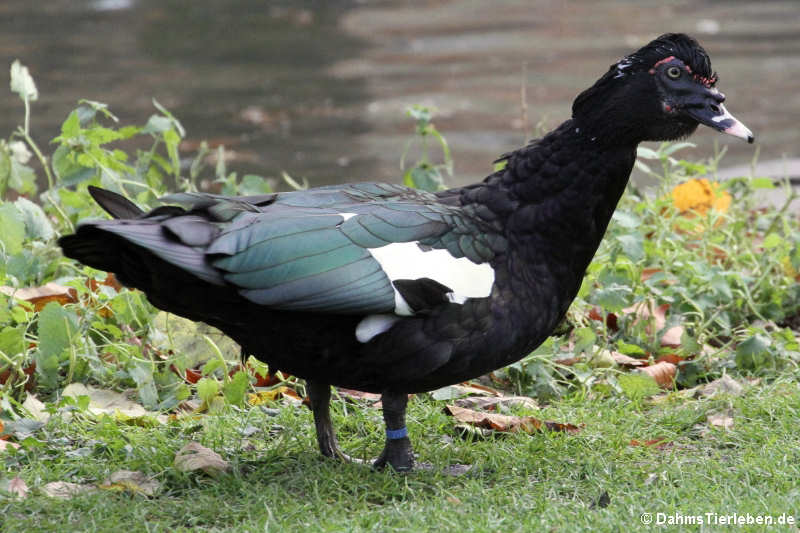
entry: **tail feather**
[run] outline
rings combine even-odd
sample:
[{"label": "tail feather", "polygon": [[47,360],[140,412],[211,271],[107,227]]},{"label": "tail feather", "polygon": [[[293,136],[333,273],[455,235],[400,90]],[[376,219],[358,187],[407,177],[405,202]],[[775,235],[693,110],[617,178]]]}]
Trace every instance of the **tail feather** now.
[{"label": "tail feather", "polygon": [[121,195],[98,187],[89,186],[88,191],[95,201],[107,212],[116,219],[133,219],[141,217],[145,212],[128,199]]}]

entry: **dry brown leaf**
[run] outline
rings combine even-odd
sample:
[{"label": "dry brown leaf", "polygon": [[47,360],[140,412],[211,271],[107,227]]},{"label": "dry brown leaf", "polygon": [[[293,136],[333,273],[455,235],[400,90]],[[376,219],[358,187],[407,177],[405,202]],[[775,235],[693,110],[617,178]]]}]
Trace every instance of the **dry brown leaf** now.
[{"label": "dry brown leaf", "polygon": [[337,391],[340,396],[357,401],[362,400],[373,404],[381,400],[381,395],[379,394],[360,391],[351,389],[343,388],[337,388]]},{"label": "dry brown leaf", "polygon": [[159,482],[138,471],[120,470],[111,474],[103,483],[99,485],[100,489],[112,491],[124,491],[143,494],[147,496],[154,496],[160,486]]},{"label": "dry brown leaf", "polygon": [[685,359],[677,354],[672,353],[668,353],[659,357],[655,361],[655,363],[666,362],[677,365]]},{"label": "dry brown leaf", "polygon": [[722,428],[725,429],[731,429],[734,425],[733,410],[729,409],[724,411],[707,415],[707,422],[709,426]]},{"label": "dry brown leaf", "polygon": [[644,268],[641,273],[641,281],[645,281],[649,279],[655,274],[664,271],[660,268]]},{"label": "dry brown leaf", "polygon": [[183,472],[187,472],[197,470],[201,470],[207,474],[214,476],[229,470],[229,463],[222,458],[218,453],[195,442],[189,442],[177,452],[174,461],[175,468]]},{"label": "dry brown leaf", "polygon": [[27,301],[34,305],[34,310],[39,311],[45,307],[48,302],[55,301],[61,305],[77,302],[77,291],[73,288],[60,285],[53,282],[50,282],[42,286],[16,289],[8,286],[0,286],[0,292],[15,299]]},{"label": "dry brown leaf", "polygon": [[639,367],[645,364],[645,361],[631,357],[627,355],[614,351],[612,351],[611,354],[613,358],[616,363],[622,366],[631,367]]},{"label": "dry brown leaf", "polygon": [[96,491],[96,486],[80,484],[68,482],[59,481],[48,483],[39,489],[42,493],[51,498],[64,499],[68,499],[81,494]]},{"label": "dry brown leaf", "polygon": [[520,407],[534,410],[539,408],[536,402],[532,398],[524,396],[506,396],[502,397],[472,397],[462,398],[455,400],[455,405],[465,408],[477,408],[491,410],[496,410],[500,407]]},{"label": "dry brown leaf", "polygon": [[459,386],[467,388],[475,394],[483,394],[492,396],[499,397],[503,396],[503,393],[493,388],[479,383],[471,382],[463,382]]},{"label": "dry brown leaf", "polygon": [[27,495],[28,491],[28,487],[24,480],[18,476],[14,476],[8,483],[7,491],[15,495],[19,499],[24,499]]},{"label": "dry brown leaf", "polygon": [[661,346],[676,348],[681,347],[681,338],[684,331],[684,327],[677,325],[669,328],[665,331],[661,337],[660,342]]},{"label": "dry brown leaf", "polygon": [[456,405],[446,405],[446,412],[451,415],[459,421],[481,427],[503,432],[522,432],[531,433],[544,430],[557,431],[563,431],[574,433],[580,432],[580,427],[574,425],[541,420],[531,416],[515,416],[490,413],[484,413],[460,407]]},{"label": "dry brown leaf", "polygon": [[282,398],[284,402],[290,405],[294,406],[298,406],[306,404],[307,402],[310,407],[310,401],[306,398],[301,397],[294,389],[288,388],[283,394]]},{"label": "dry brown leaf", "polygon": [[642,372],[652,377],[661,388],[671,388],[677,371],[677,365],[667,362],[660,362],[651,366],[643,367],[638,369],[639,372]]},{"label": "dry brown leaf", "polygon": [[[619,329],[618,324],[618,316],[614,313],[606,313],[606,324],[609,329],[615,332]],[[598,306],[594,306],[589,312],[588,317],[592,320],[603,322],[603,310]]]},{"label": "dry brown leaf", "polygon": [[711,397],[719,393],[726,393],[735,396],[741,395],[743,391],[743,386],[728,375],[726,374],[716,380],[704,385],[696,387],[696,396]]},{"label": "dry brown leaf", "polygon": [[[669,304],[663,304],[656,307],[652,301],[643,301],[635,304],[627,308],[623,309],[623,313],[635,315],[634,323],[638,323],[640,320],[653,321],[646,329],[650,334],[663,330],[666,326],[666,314],[669,309]],[[681,337],[684,331],[683,326],[675,325],[665,330],[660,339],[661,346],[672,347],[676,348],[681,346]]]},{"label": "dry brown leaf", "polygon": [[653,447],[658,449],[662,449],[669,445],[669,443],[665,441],[665,437],[658,437],[658,438],[641,441],[636,439],[632,439],[629,444],[630,446]]}]

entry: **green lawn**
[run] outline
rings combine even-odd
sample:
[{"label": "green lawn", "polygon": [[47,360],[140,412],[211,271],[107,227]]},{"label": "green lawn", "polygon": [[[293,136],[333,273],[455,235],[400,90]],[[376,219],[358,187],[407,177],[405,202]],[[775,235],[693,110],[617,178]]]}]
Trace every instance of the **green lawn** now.
[{"label": "green lawn", "polygon": [[[780,380],[771,384],[746,385],[743,395],[694,399],[676,394],[637,405],[623,398],[561,400],[540,410],[538,417],[586,425],[579,433],[498,434],[485,440],[465,441],[454,432],[455,421],[443,412],[444,403],[419,395],[410,402],[409,428],[420,459],[433,463],[435,469],[403,475],[324,459],[316,452],[310,412],[302,407],[285,407],[267,414],[259,408],[229,411],[224,415],[205,415],[162,426],[143,428],[76,414],[69,423],[57,416],[35,435],[40,444],[4,458],[9,474],[18,473],[31,489],[25,501],[4,500],[0,509],[5,531],[469,531],[635,531],[652,529],[761,531],[766,526],[644,526],[641,513],[674,515],[737,514],[799,516],[800,488],[800,385]],[[51,481],[98,483],[118,469],[140,470],[162,484],[154,497],[103,490],[61,501],[44,496],[36,489]],[[334,401],[334,413],[343,447],[355,456],[374,457],[381,447],[380,410]],[[231,463],[231,473],[215,477],[177,471],[173,466],[174,453],[192,439],[215,450]],[[731,410],[734,422],[732,429],[710,428],[706,415]],[[466,475],[449,476],[444,468],[457,462],[475,465]],[[775,525],[767,530],[796,531],[797,526]],[[650,446],[630,444],[660,438],[665,440]]]}]

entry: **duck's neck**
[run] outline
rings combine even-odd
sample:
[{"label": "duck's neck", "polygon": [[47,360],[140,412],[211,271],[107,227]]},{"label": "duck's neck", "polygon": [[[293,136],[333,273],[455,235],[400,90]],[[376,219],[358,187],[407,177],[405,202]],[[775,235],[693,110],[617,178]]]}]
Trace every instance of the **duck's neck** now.
[{"label": "duck's neck", "polygon": [[[582,278],[600,243],[616,206],[625,188],[635,160],[636,143],[614,143],[583,130],[572,118],[540,140],[509,155],[506,168],[487,178],[482,186],[493,192],[481,193],[484,198],[498,197],[488,204],[501,206],[507,212],[498,214],[503,220],[504,230],[509,243],[508,273],[512,284],[516,284],[536,301],[565,302],[551,320],[559,320],[579,289]],[[542,291],[542,295],[530,294],[531,290]],[[550,299],[556,293],[558,298]]]}]

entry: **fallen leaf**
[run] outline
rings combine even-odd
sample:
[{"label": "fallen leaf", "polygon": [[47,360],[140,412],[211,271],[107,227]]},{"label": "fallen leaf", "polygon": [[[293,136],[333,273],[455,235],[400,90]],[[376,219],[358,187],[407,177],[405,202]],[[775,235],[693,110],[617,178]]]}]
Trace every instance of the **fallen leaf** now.
[{"label": "fallen leaf", "polygon": [[734,425],[733,410],[729,409],[724,411],[707,415],[707,422],[709,426],[722,428],[725,429],[731,429]]},{"label": "fallen leaf", "polygon": [[672,364],[677,365],[685,359],[678,355],[673,353],[669,353],[659,357],[655,361],[656,363],[667,362]]},{"label": "fallen leaf", "polygon": [[[616,314],[610,312],[606,314],[606,325],[611,331],[615,332],[619,329],[618,326],[618,319]],[[603,322],[603,311],[599,306],[594,306],[589,312],[588,317],[592,320]]]},{"label": "fallen leaf", "polygon": [[488,395],[499,397],[503,396],[503,393],[493,388],[479,383],[471,382],[465,382],[460,385],[463,386],[468,387],[472,390],[482,391],[484,393]]},{"label": "fallen leaf", "polygon": [[660,345],[666,347],[677,348],[681,346],[681,338],[685,329],[681,325],[676,325],[669,328],[665,331],[661,337],[660,341]]},{"label": "fallen leaf", "polygon": [[719,393],[726,393],[735,396],[741,395],[743,391],[743,386],[728,375],[726,374],[721,377],[707,384],[696,387],[696,397],[712,397]]},{"label": "fallen leaf", "polygon": [[337,392],[340,396],[351,399],[356,401],[361,400],[368,402],[373,404],[381,400],[381,395],[379,394],[360,391],[351,389],[341,388],[336,388]]},{"label": "fallen leaf", "polygon": [[301,397],[296,391],[290,388],[288,388],[283,394],[282,400],[290,405],[294,406],[298,406],[306,404],[310,405],[310,399]]},{"label": "fallen leaf", "polygon": [[556,364],[564,366],[571,366],[582,361],[582,358],[578,357],[566,357],[568,358],[555,359],[553,362]]},{"label": "fallen leaf", "polygon": [[95,486],[61,481],[48,483],[39,489],[46,496],[59,499],[68,499],[81,494],[93,492],[97,490]]},{"label": "fallen leaf", "polygon": [[[627,308],[623,309],[623,313],[635,315],[634,324],[642,320],[652,321],[645,330],[650,334],[663,330],[666,326],[666,314],[670,307],[668,303],[656,307],[652,301],[641,301]],[[661,336],[660,342],[661,346],[672,347],[676,348],[681,346],[681,337],[684,331],[683,327],[679,325],[675,325],[665,330]]]},{"label": "fallen leaf", "polygon": [[160,486],[159,482],[138,471],[120,470],[111,474],[103,483],[99,485],[100,489],[111,491],[125,491],[135,493],[143,494],[147,496],[154,496]]},{"label": "fallen leaf", "polygon": [[24,499],[27,495],[28,491],[28,487],[24,480],[18,476],[16,476],[7,481],[2,488],[7,492],[14,495],[18,499]]},{"label": "fallen leaf", "polygon": [[575,425],[541,420],[531,416],[515,416],[480,412],[460,407],[456,405],[447,405],[445,409],[447,413],[451,415],[458,421],[481,427],[503,432],[522,432],[531,433],[545,430],[575,433],[579,432],[581,428]]},{"label": "fallen leaf", "polygon": [[12,421],[7,421],[3,427],[4,436],[12,436],[18,440],[22,440],[30,436],[31,436],[44,426],[44,423],[30,418],[22,418]]},{"label": "fallen leaf", "polygon": [[660,449],[662,449],[668,445],[668,442],[665,442],[665,437],[658,437],[658,438],[641,441],[636,439],[632,439],[629,444],[631,446],[654,447]]},{"label": "fallen leaf", "polygon": [[201,470],[210,475],[215,476],[221,473],[229,470],[229,463],[223,459],[218,453],[195,442],[189,442],[182,448],[177,453],[174,460],[174,467],[180,471],[187,472],[197,470]]},{"label": "fallen leaf", "polygon": [[253,383],[253,387],[271,387],[287,380],[290,376],[278,373],[274,374],[268,372],[261,374],[255,366],[248,361],[244,367],[240,364],[233,367],[233,369],[229,371],[228,376],[233,377],[238,372],[245,368],[249,375],[256,379]]},{"label": "fallen leaf", "polygon": [[591,355],[586,362],[593,368],[610,368],[616,366],[616,362],[611,351],[607,349],[601,349],[595,345]]},{"label": "fallen leaf", "polygon": [[645,364],[645,361],[631,357],[627,355],[614,351],[610,353],[616,363],[622,366],[631,367],[639,367]]},{"label": "fallen leaf", "polygon": [[639,368],[638,371],[646,374],[652,377],[661,388],[671,388],[673,385],[677,370],[677,365],[667,362],[660,362],[653,365]]},{"label": "fallen leaf", "polygon": [[174,364],[170,364],[170,369],[176,374],[190,384],[195,384],[203,377],[201,370],[192,368],[186,368],[183,376],[178,368]]},{"label": "fallen leaf", "polygon": [[129,417],[152,416],[158,418],[159,413],[148,411],[140,404],[130,400],[124,394],[109,390],[101,389],[96,388],[79,383],[72,383],[65,388],[62,392],[62,396],[69,396],[76,399],[80,396],[88,396],[90,400],[88,408],[89,412],[97,415],[102,414],[113,414],[118,412]]},{"label": "fallen leaf", "polygon": [[283,397],[285,393],[289,390],[290,387],[282,386],[271,390],[263,390],[248,394],[248,398],[247,403],[252,406],[255,406],[267,404],[274,402]]},{"label": "fallen leaf", "polygon": [[107,286],[113,288],[117,293],[122,289],[122,285],[118,281],[113,273],[107,273],[106,278],[99,282],[93,278],[88,278],[86,283],[87,287],[96,292],[100,286]]},{"label": "fallen leaf", "polygon": [[48,302],[55,301],[61,305],[78,302],[77,291],[73,288],[64,286],[51,282],[42,286],[16,289],[8,286],[0,286],[0,293],[13,298],[30,302],[38,312],[45,307]]},{"label": "fallen leaf", "polygon": [[28,393],[26,398],[22,405],[30,414],[35,420],[45,423],[48,421],[51,415],[45,411],[45,405],[34,395]]},{"label": "fallen leaf", "polygon": [[6,440],[0,439],[0,452],[4,451],[8,448],[12,448],[17,449],[21,446],[20,445]]},{"label": "fallen leaf", "polygon": [[520,407],[535,410],[539,408],[535,400],[529,397],[523,396],[506,396],[502,397],[471,397],[456,399],[455,406],[466,408],[476,408],[492,410],[496,410],[500,407]]},{"label": "fallen leaf", "polygon": [[655,274],[664,271],[660,268],[643,268],[641,274],[641,281],[645,281],[651,278]]}]

